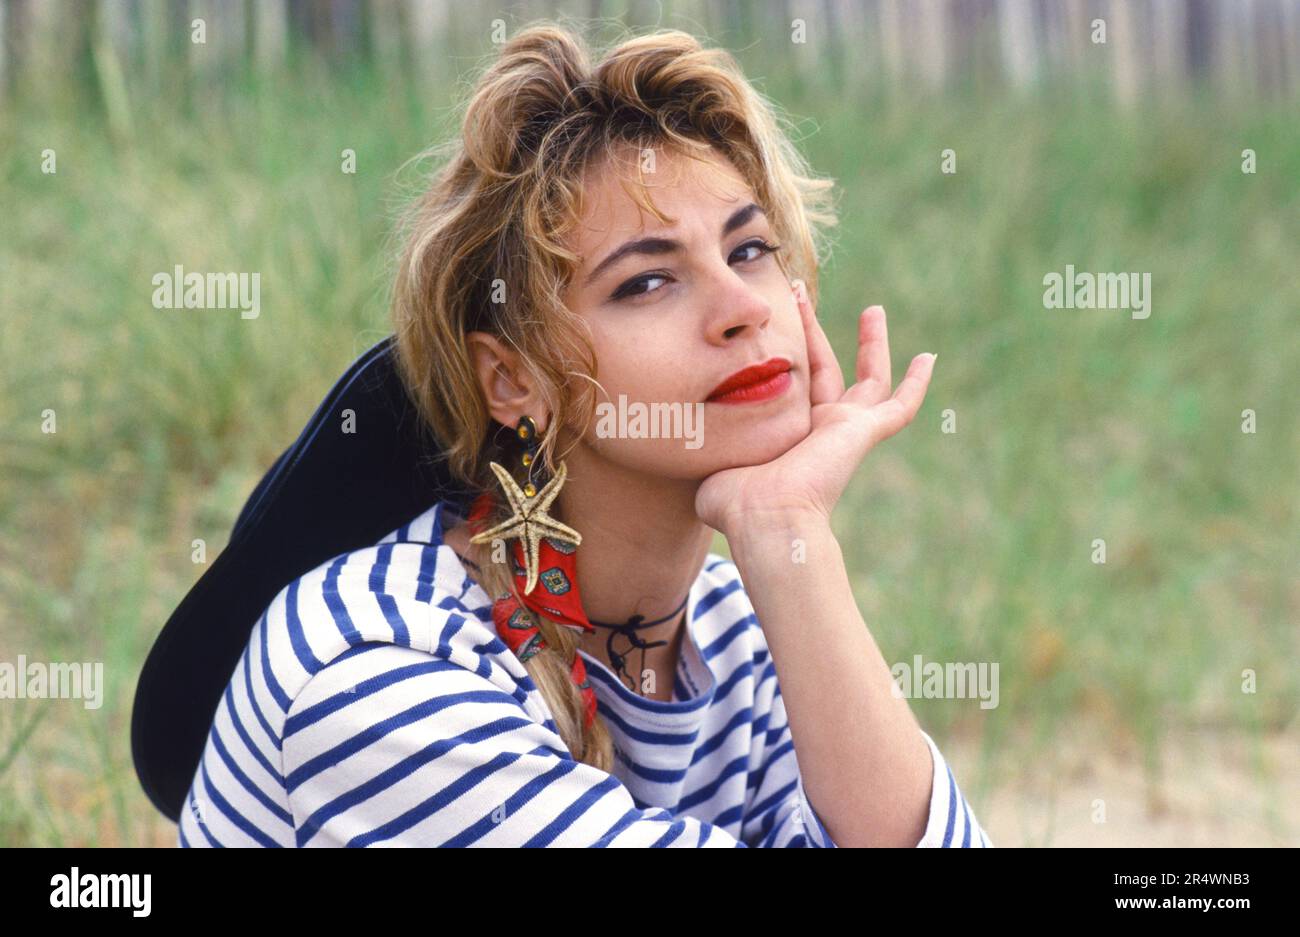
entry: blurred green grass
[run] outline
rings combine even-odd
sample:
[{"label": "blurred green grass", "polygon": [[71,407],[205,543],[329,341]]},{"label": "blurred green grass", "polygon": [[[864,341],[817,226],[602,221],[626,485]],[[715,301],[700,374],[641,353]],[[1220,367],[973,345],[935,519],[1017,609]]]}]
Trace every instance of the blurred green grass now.
[{"label": "blurred green grass", "polygon": [[[962,780],[972,803],[1082,718],[1099,718],[1158,763],[1161,733],[1170,726],[1217,725],[1255,734],[1283,728],[1296,712],[1297,543],[1297,345],[1300,133],[1292,108],[1231,108],[1199,100],[1123,112],[1071,93],[991,100],[961,94],[919,102],[895,94],[851,102],[777,83],[765,89],[797,116],[812,165],[842,184],[835,254],[823,271],[821,314],[850,377],[855,313],[878,301],[888,310],[896,376],[917,351],[939,352],[935,378],[918,421],[869,457],[834,518],[865,616],[888,660],[1000,661],[1000,708],[986,712],[974,701],[914,700],[913,708],[931,733],[972,732],[983,740],[980,772]],[[157,630],[201,571],[189,558],[196,537],[215,558],[246,495],[350,360],[385,334],[391,217],[417,176],[403,163],[446,130],[455,86],[424,95],[391,93],[380,74],[358,71],[261,86],[251,80],[209,100],[158,101],[110,127],[94,101],[12,105],[0,123],[4,213],[0,340],[0,659],[104,660],[106,704],[94,713],[71,701],[0,705],[0,843],[172,845],[175,831],[145,800],[131,766],[128,732],[135,680]],[[176,264],[195,270],[261,271],[262,315],[248,321],[235,310],[153,310],[151,276]],[[1042,277],[1069,264],[1080,270],[1152,273],[1152,317],[1134,321],[1122,310],[1044,310]],[[1243,147],[1258,151],[1259,173],[1239,172]],[[56,149],[58,174],[40,173],[40,152]],[[942,149],[957,151],[957,174],[939,173]],[[339,172],[343,148],[357,151],[358,173]],[[1107,541],[1107,565],[1090,562],[1094,537]],[[1257,671],[1259,694],[1240,692],[1245,668]],[[57,411],[57,434],[39,432],[44,409]],[[1259,415],[1256,435],[1239,430],[1244,408]],[[957,433],[939,431],[945,409],[956,412]]]}]

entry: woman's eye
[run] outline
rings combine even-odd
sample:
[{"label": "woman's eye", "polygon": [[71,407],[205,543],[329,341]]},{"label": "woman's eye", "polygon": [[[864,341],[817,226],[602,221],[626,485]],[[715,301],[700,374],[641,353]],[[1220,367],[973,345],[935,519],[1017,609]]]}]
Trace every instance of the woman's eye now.
[{"label": "woman's eye", "polygon": [[621,286],[614,294],[612,298],[616,300],[647,294],[655,290],[647,288],[643,290],[637,288],[657,280],[666,280],[670,279],[666,274],[658,273],[650,273],[629,281]]},{"label": "woman's eye", "polygon": [[774,253],[780,249],[780,245],[773,245],[759,239],[740,246],[736,251],[755,250],[757,253],[741,260],[748,261],[756,260],[765,255]]}]

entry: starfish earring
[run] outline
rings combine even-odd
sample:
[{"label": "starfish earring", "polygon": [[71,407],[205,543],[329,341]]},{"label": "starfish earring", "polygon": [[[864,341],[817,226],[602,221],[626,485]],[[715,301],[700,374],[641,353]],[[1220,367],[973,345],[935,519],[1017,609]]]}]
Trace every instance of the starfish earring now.
[{"label": "starfish earring", "polygon": [[[520,538],[525,559],[526,583],[524,594],[532,594],[538,580],[539,570],[539,550],[542,539],[546,538],[576,547],[581,544],[581,534],[552,517],[547,512],[567,478],[567,464],[561,463],[554,477],[538,493],[530,480],[522,489],[507,470],[497,462],[491,462],[490,467],[500,482],[512,510],[512,516],[505,521],[470,538],[472,544],[488,543],[497,538],[506,539]],[[532,469],[536,435],[531,417],[523,417],[517,430],[521,439],[533,441],[525,455],[522,463]]]}]

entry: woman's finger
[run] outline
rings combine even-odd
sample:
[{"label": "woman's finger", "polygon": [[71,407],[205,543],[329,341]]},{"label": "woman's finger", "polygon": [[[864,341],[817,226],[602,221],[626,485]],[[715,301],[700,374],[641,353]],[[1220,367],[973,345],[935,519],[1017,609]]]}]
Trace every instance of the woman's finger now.
[{"label": "woman's finger", "polygon": [[812,307],[802,280],[795,280],[792,285],[805,331],[810,375],[810,397],[812,406],[838,401],[844,394],[844,379],[837,359]]},{"label": "woman's finger", "polygon": [[933,371],[935,355],[928,353],[914,357],[904,378],[892,397],[868,409],[874,421],[872,445],[892,436],[911,422],[923,402]]},{"label": "woman's finger", "polygon": [[856,363],[856,380],[865,386],[858,396],[868,405],[873,405],[887,399],[892,387],[891,366],[888,342],[886,314],[882,306],[876,305],[868,308],[861,315],[859,321],[859,340]]}]

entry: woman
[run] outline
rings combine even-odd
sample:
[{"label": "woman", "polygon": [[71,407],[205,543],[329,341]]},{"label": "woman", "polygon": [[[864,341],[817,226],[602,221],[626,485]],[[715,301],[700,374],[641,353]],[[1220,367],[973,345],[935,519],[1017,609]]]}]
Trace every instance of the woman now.
[{"label": "woman", "polygon": [[[829,181],[812,178],[769,107],[726,55],[674,30],[625,41],[594,66],[574,36],[548,25],[519,33],[479,82],[447,160],[409,216],[393,302],[402,377],[455,474],[477,498],[440,502],[369,548],[341,555],[287,585],[260,619],[216,717],[179,827],[182,845],[296,845],[981,846],[989,843],[931,738],[920,729],[859,613],[828,518],[865,453],[911,421],[925,394],[935,357],[918,355],[893,393],[883,309],[871,306],[860,318],[856,382],[848,391],[815,312],[818,225],[830,224]],[[650,427],[625,417],[636,407],[680,419]],[[708,552],[714,530],[727,536],[731,561]]]}]

